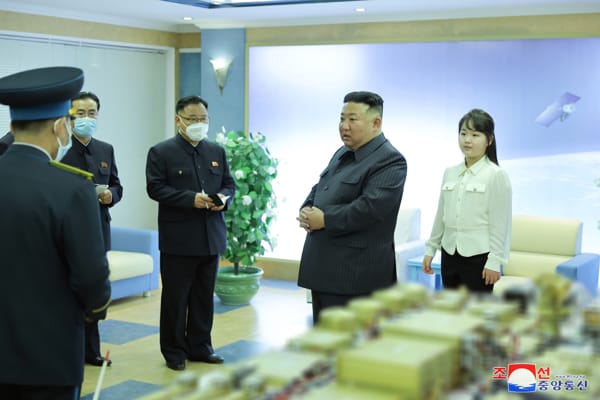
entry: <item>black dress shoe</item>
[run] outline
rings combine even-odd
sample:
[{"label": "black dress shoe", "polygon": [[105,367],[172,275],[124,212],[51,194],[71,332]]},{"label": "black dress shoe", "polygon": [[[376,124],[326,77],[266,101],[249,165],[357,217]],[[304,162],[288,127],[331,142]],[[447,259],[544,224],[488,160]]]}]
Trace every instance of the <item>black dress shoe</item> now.
[{"label": "black dress shoe", "polygon": [[[100,356],[96,356],[95,358],[86,358],[85,362],[88,364],[96,366],[102,366],[104,361],[104,358]],[[107,363],[107,366],[111,366],[112,365],[112,361],[109,359]]]},{"label": "black dress shoe", "polygon": [[185,361],[183,362],[169,362],[167,361],[166,363],[167,367],[171,369],[176,371],[180,371],[185,370],[186,366]]},{"label": "black dress shoe", "polygon": [[188,356],[188,360],[202,362],[213,364],[220,364],[224,362],[224,358],[219,355],[215,353],[211,353],[211,354],[199,356]]}]

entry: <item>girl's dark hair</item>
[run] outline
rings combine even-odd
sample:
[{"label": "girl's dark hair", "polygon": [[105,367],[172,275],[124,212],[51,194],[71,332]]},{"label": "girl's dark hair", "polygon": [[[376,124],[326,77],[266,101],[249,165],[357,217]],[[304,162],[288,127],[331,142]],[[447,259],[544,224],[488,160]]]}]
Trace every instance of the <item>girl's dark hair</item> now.
[{"label": "girl's dark hair", "polygon": [[494,130],[495,125],[492,117],[486,112],[480,109],[472,109],[461,118],[458,125],[458,130],[459,134],[464,123],[466,127],[485,134],[489,144],[491,140],[491,144],[487,146],[486,153],[487,157],[493,162],[498,165],[496,141]]}]

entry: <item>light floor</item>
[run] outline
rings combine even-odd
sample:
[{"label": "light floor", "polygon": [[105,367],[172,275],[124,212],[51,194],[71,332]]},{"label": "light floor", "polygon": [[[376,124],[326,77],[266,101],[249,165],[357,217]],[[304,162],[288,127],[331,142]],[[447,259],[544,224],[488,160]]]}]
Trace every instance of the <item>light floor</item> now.
[{"label": "light floor", "polygon": [[[100,400],[133,399],[144,396],[173,381],[180,373],[167,368],[160,352],[158,331],[160,303],[160,289],[152,292],[150,297],[132,297],[115,301],[110,308],[107,319],[100,323],[101,347],[103,354],[109,349],[113,365],[106,369],[100,394]],[[311,305],[306,303],[306,292],[293,282],[262,279],[260,289],[250,305],[234,307],[222,305],[215,297],[215,318],[212,338],[214,349],[225,358],[225,363],[234,362],[256,355],[269,349],[283,347],[289,339],[301,335],[312,326]],[[81,399],[92,400],[102,368],[86,365]],[[211,371],[221,366],[189,361],[186,370],[200,373]]]}]

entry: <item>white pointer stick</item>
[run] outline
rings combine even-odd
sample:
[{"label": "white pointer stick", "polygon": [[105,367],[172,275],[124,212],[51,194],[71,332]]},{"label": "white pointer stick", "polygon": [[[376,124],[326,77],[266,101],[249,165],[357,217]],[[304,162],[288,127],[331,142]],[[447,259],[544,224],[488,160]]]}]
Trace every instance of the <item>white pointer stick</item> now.
[{"label": "white pointer stick", "polygon": [[104,358],[101,369],[97,384],[95,390],[93,398],[93,400],[98,400],[100,395],[101,387],[103,382],[104,376],[108,363],[110,352],[110,350],[108,350],[105,357]]}]

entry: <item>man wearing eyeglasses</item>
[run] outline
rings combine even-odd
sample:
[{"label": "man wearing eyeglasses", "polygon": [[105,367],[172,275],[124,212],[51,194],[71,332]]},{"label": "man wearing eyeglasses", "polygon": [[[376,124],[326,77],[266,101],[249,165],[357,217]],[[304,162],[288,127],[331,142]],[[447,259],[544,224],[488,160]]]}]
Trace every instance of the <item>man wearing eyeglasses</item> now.
[{"label": "man wearing eyeglasses", "polygon": [[[105,252],[111,248],[110,226],[111,218],[109,209],[120,201],[124,192],[118,176],[118,171],[115,159],[113,146],[94,137],[97,132],[97,124],[100,107],[100,100],[94,93],[85,91],[80,93],[71,100],[71,124],[73,132],[73,142],[72,146],[63,159],[64,163],[92,173],[94,182],[96,186],[97,199],[100,210]],[[98,321],[90,320],[85,323],[85,363],[96,366],[102,366],[103,360],[100,350],[100,339],[98,325]],[[108,365],[113,364],[110,359]]]},{"label": "man wearing eyeglasses", "polygon": [[[226,246],[226,229],[223,212],[228,206],[235,191],[235,184],[230,172],[224,148],[207,140],[209,121],[207,102],[198,96],[187,96],[177,101],[175,121],[179,134],[152,147],[148,152],[146,168],[147,190],[148,196],[159,203],[158,219],[161,280],[162,284],[160,324],[160,347],[168,368],[178,371],[186,369],[186,360],[210,363],[223,363],[223,358],[214,352],[211,339],[213,320],[213,296],[219,259]],[[218,197],[221,201],[220,206],[212,199]]]}]

